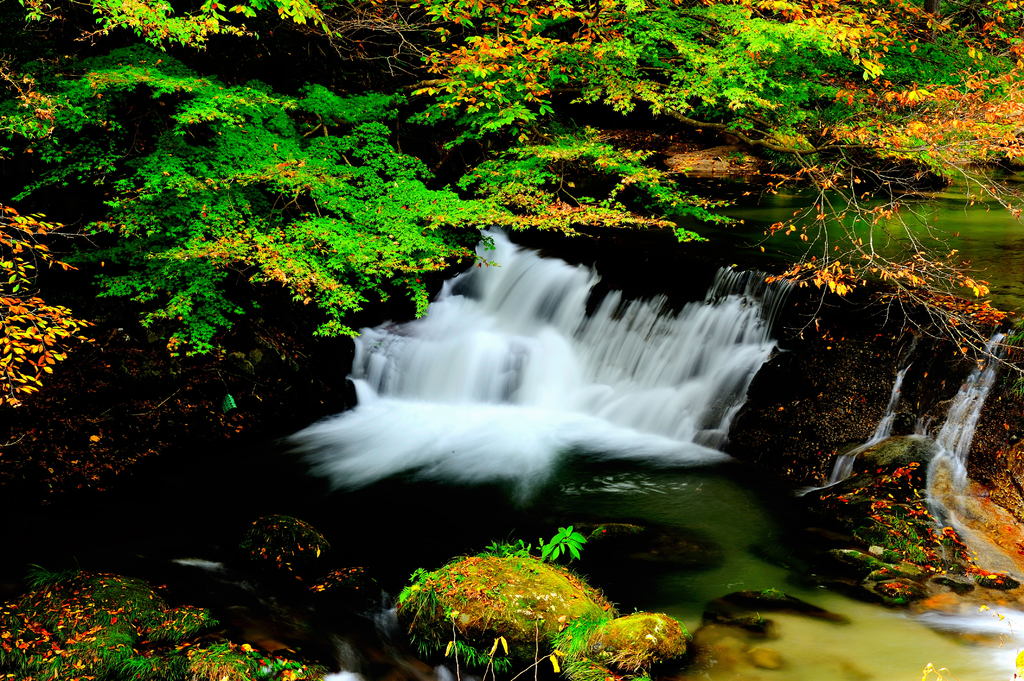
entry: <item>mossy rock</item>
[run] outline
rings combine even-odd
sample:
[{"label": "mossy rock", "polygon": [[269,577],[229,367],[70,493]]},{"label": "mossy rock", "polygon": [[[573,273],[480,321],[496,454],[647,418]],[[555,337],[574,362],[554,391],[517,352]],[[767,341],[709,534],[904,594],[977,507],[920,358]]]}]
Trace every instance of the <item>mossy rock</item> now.
[{"label": "mossy rock", "polygon": [[353,567],[333,569],[309,585],[310,591],[343,606],[360,610],[370,607],[379,602],[381,590],[379,584],[368,572],[365,567]]},{"label": "mossy rock", "polygon": [[975,575],[975,582],[983,588],[1006,591],[1016,589],[1020,587],[1020,582],[1008,575],[1002,574]]},{"label": "mossy rock", "polygon": [[84,573],[44,574],[38,572],[30,577],[35,588],[15,602],[0,606],[0,669],[13,674],[11,678],[64,679],[130,679],[134,681],[249,681],[268,669],[290,670],[295,681],[322,679],[327,670],[295,661],[266,658],[248,646],[229,642],[211,643],[211,629],[218,624],[206,610],[191,606],[172,608],[143,580],[107,573]]},{"label": "mossy rock", "polygon": [[453,637],[486,656],[498,638],[503,637],[510,649],[510,657],[522,660],[533,660],[537,641],[547,642],[564,627],[580,618],[595,621],[615,615],[614,608],[601,594],[564,568],[527,557],[476,556],[457,559],[433,572],[422,572],[414,576],[414,583],[403,591],[399,599],[398,616],[423,654],[435,654],[444,651]]},{"label": "mossy rock", "polygon": [[258,563],[274,568],[290,575],[297,576],[309,568],[325,553],[330,549],[329,543],[317,529],[308,523],[295,517],[284,515],[261,516],[251,524],[240,543],[240,549],[246,557]]},{"label": "mossy rock", "polygon": [[924,588],[916,582],[906,579],[898,578],[890,580],[864,583],[865,590],[875,596],[883,603],[890,606],[904,606],[913,601],[923,599],[927,594]]},{"label": "mossy rock", "polygon": [[592,631],[588,644],[588,657],[617,671],[629,674],[648,671],[656,665],[677,662],[687,654],[688,633],[681,623],[666,614],[642,612],[616,618],[601,624]]},{"label": "mossy rock", "polygon": [[841,567],[843,572],[862,578],[873,572],[889,567],[889,564],[868,553],[854,549],[833,549],[828,551],[828,555]]},{"label": "mossy rock", "polygon": [[911,463],[916,463],[923,466],[929,462],[934,455],[934,444],[928,439],[920,436],[909,435],[890,437],[872,446],[859,455],[860,463],[857,468],[869,469],[905,467]]},{"label": "mossy rock", "polygon": [[865,578],[868,581],[884,581],[896,578],[902,578],[916,581],[920,581],[927,577],[929,573],[923,568],[915,564],[906,562],[901,562],[884,566],[869,573]]}]

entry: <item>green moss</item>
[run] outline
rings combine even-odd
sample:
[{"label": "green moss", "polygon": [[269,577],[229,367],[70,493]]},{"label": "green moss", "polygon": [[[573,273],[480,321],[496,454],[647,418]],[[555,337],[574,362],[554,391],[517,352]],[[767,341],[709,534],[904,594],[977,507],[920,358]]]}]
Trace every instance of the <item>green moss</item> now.
[{"label": "green moss", "polygon": [[[921,457],[926,450],[915,440],[900,441],[881,451],[888,453],[878,460],[891,463],[860,472],[818,497],[819,510],[834,519],[843,528],[866,546],[878,546],[887,563],[909,562],[935,571],[954,561],[970,567],[971,559],[955,531],[946,527],[940,535],[934,530],[935,522],[929,511],[922,492],[925,488],[925,471],[920,462],[906,458]],[[886,566],[880,563],[870,569],[875,570]]]},{"label": "green moss", "polygon": [[680,660],[686,655],[689,635],[682,623],[665,614],[643,612],[613,619],[598,626],[591,633],[588,643],[588,654],[591,658],[620,672],[635,674],[648,670],[658,664]]},{"label": "green moss", "polygon": [[145,581],[108,573],[46,573],[34,570],[31,580],[37,587],[16,601],[0,607],[0,670],[8,678],[66,681],[95,678],[105,681],[249,681],[285,679],[288,670],[292,679],[320,679],[327,673],[322,668],[280,658],[268,658],[247,647],[228,642],[212,643],[201,639],[217,624],[208,611],[190,605],[171,609]]},{"label": "green moss", "polygon": [[545,649],[548,642],[563,626],[581,618],[596,620],[614,611],[610,603],[598,592],[567,570],[529,557],[513,556],[475,556],[458,559],[433,572],[417,571],[412,584],[400,595],[398,612],[414,641],[427,654],[443,652],[453,639],[472,646],[478,651],[491,649],[496,639],[503,637],[510,647],[510,657],[534,660],[538,640]]}]

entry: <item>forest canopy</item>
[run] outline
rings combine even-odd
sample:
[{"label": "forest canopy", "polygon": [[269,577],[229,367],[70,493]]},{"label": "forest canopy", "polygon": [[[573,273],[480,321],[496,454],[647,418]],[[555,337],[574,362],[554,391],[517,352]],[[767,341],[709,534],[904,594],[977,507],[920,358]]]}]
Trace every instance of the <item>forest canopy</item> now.
[{"label": "forest canopy", "polygon": [[820,249],[826,222],[839,217],[869,225],[897,214],[906,192],[950,182],[968,183],[1016,211],[1014,194],[998,172],[1024,163],[1024,7],[1011,0],[976,2],[877,0],[830,1],[552,0],[524,3],[481,0],[326,2],[259,0],[234,4],[133,0],[21,0],[0,8],[0,157],[4,203],[75,226],[81,236],[62,241],[69,261],[91,276],[100,296],[133,299],[142,324],[164,337],[173,353],[215,352],[221,335],[275,290],[316,311],[318,335],[352,334],[351,315],[372,302],[403,295],[425,310],[429,275],[471,258],[481,227],[497,226],[577,232],[588,227],[672,228],[681,240],[701,239],[701,224],[727,221],[720,198],[702,195],[685,174],[664,166],[657,145],[622,144],[608,130],[645,126],[703,141],[724,140],[764,159],[772,170],[767,188],[794,181],[819,190],[811,212],[770,229],[808,242],[807,256],[782,275],[841,295],[868,278],[886,279],[902,301],[923,305],[951,330],[1000,318],[982,303],[956,302],[985,295],[987,287],[958,263],[921,247],[903,254],[878,253],[851,228],[848,240]]}]

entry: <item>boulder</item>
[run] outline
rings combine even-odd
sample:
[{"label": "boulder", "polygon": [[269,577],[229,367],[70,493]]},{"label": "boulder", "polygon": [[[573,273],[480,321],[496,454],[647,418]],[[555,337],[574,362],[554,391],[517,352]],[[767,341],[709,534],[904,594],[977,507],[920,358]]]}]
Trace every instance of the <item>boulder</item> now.
[{"label": "boulder", "polygon": [[457,653],[465,666],[506,671],[514,669],[513,664],[531,664],[539,657],[548,656],[555,671],[562,669],[571,681],[644,676],[655,665],[677,661],[686,655],[689,636],[684,626],[672,617],[657,613],[636,613],[622,618],[602,595],[566,569],[528,556],[503,556],[483,555],[456,559],[434,572],[418,571],[399,597],[398,617],[424,656]]},{"label": "boulder", "polygon": [[528,661],[534,658],[538,641],[547,642],[564,627],[581,618],[595,622],[615,616],[615,609],[601,594],[564,568],[529,557],[476,556],[456,559],[436,571],[416,573],[412,584],[404,589],[399,599],[397,614],[413,640],[424,653],[444,651],[453,637],[479,651],[489,651],[496,640],[503,639],[508,644],[510,657]]}]

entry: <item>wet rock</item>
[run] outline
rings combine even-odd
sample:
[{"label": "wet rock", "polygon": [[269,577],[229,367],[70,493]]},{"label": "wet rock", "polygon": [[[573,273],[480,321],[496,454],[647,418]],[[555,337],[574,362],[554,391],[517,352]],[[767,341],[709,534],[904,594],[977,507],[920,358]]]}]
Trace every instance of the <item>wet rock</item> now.
[{"label": "wet rock", "polygon": [[844,573],[851,574],[859,577],[863,577],[878,570],[889,567],[887,563],[867,553],[854,549],[844,548],[829,550],[828,554]]},{"label": "wet rock", "polygon": [[705,625],[714,624],[742,629],[749,632],[767,637],[773,637],[775,633],[775,626],[773,621],[757,613],[742,612],[738,613],[729,613],[712,609],[704,611],[702,620]]},{"label": "wet rock", "polygon": [[959,595],[969,593],[975,589],[975,585],[971,583],[946,576],[938,576],[931,579],[933,583],[938,584],[947,588]]},{"label": "wet rock", "polygon": [[848,621],[846,617],[829,611],[787,594],[777,589],[767,589],[759,591],[746,591],[734,592],[710,602],[705,611],[705,618],[709,618],[713,621],[723,621],[729,618],[735,619],[737,616],[765,612],[780,612],[805,616],[835,622],[844,623]]},{"label": "wet rock", "polygon": [[588,535],[587,550],[584,554],[584,563],[600,571],[601,566],[624,559],[659,566],[693,569],[704,569],[720,565],[723,559],[722,549],[713,542],[670,528],[621,522],[602,523],[576,523],[577,530]]},{"label": "wet rock", "polygon": [[784,665],[783,658],[779,652],[771,648],[757,646],[747,651],[748,659],[753,666],[763,669],[776,670],[781,669]]},{"label": "wet rock", "polygon": [[1006,591],[1016,589],[1020,587],[1020,582],[1008,575],[1002,574],[986,574],[975,576],[975,582],[983,588]]}]

